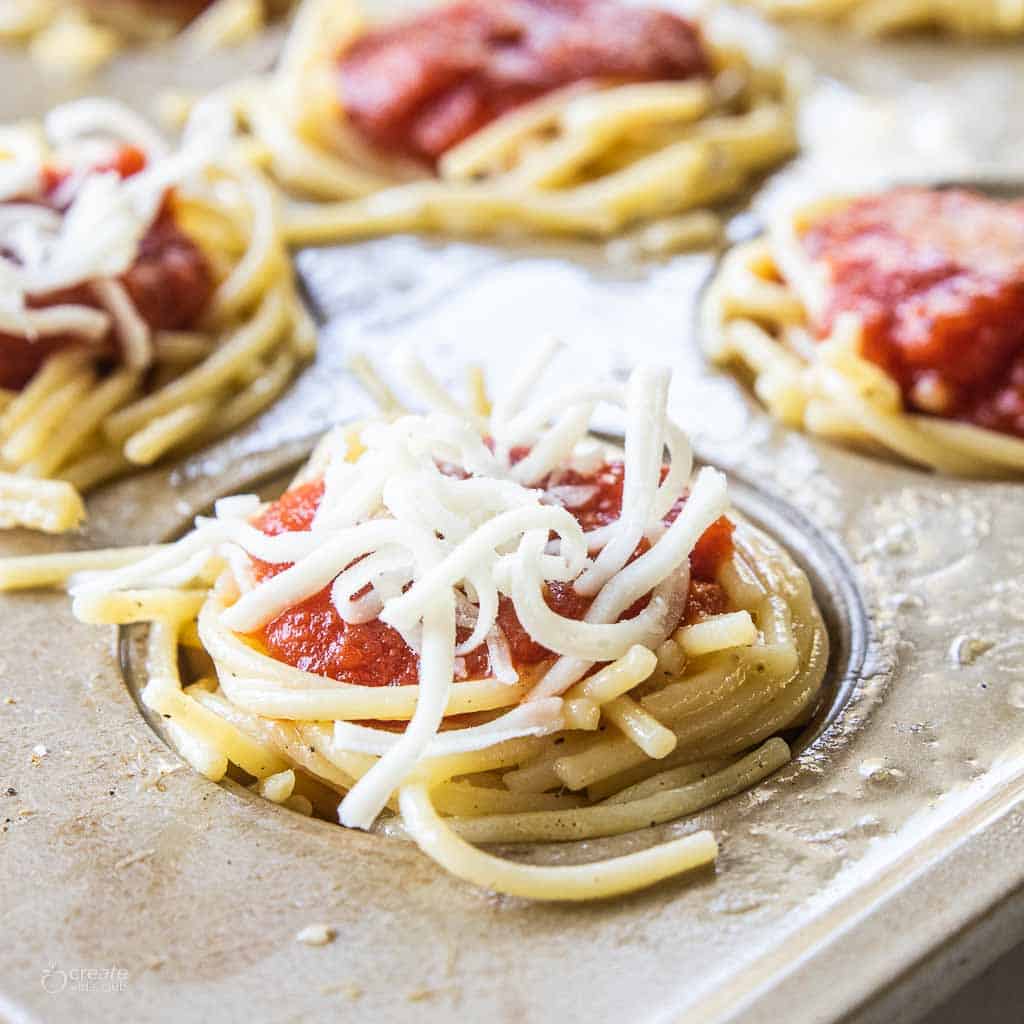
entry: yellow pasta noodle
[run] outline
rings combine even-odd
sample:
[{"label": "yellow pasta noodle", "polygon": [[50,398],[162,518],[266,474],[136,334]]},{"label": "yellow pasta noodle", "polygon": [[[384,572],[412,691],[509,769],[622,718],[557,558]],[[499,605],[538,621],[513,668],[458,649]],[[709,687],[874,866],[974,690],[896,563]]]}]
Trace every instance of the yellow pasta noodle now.
[{"label": "yellow pasta noodle", "polygon": [[936,29],[963,36],[983,36],[1018,35],[1024,32],[1024,3],[1016,0],[892,0],[743,0],[769,16],[786,19],[807,19],[828,22],[839,22],[862,34],[874,36],[912,31]]}]

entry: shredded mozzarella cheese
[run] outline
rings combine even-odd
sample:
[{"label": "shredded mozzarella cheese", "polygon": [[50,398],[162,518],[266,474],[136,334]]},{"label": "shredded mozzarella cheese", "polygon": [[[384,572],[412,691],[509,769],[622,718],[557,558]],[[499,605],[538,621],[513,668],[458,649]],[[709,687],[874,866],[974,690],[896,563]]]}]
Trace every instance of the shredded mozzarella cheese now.
[{"label": "shredded mozzarella cheese", "polygon": [[[211,118],[197,125],[179,150],[171,152],[164,140],[130,109],[110,99],[87,98],[59,106],[46,115],[42,145],[16,148],[0,160],[0,230],[4,241],[0,256],[0,330],[32,340],[44,334],[70,333],[87,343],[102,339],[113,328],[121,342],[128,367],[145,368],[153,359],[151,332],[119,279],[134,264],[142,241],[162,208],[168,189],[193,177],[219,161],[230,136],[228,128]],[[89,284],[103,309],[72,305],[32,311],[30,299]],[[126,144],[136,147],[145,155],[145,169],[127,178],[108,168]],[[43,193],[49,170],[58,170],[63,177],[49,194]]]},{"label": "shredded mozzarella cheese", "polygon": [[[213,518],[198,518],[193,533],[133,566],[76,579],[71,590],[80,601],[98,592],[183,582],[226,563],[230,575],[219,594],[228,606],[218,611],[221,627],[249,634],[325,588],[342,622],[354,625],[378,619],[394,628],[419,659],[416,709],[403,734],[337,721],[332,738],[337,750],[380,758],[350,789],[339,810],[342,824],[367,829],[424,758],[483,749],[509,738],[544,735],[565,727],[563,693],[595,663],[615,661],[638,646],[654,651],[679,625],[689,589],[689,554],[703,533],[729,507],[724,476],[704,468],[671,526],[661,521],[686,490],[692,465],[688,440],[666,417],[669,375],[659,368],[640,368],[625,391],[605,384],[527,403],[530,386],[517,380],[486,423],[454,415],[451,404],[431,402],[440,411],[362,426],[357,433],[362,452],[357,462],[348,461],[349,439],[337,433],[324,441],[323,496],[309,529],[266,536],[250,522],[257,506],[252,495],[219,502]],[[465,656],[485,646],[493,678],[512,685],[520,680],[506,637],[498,623],[499,599],[508,598],[526,634],[553,654],[526,702],[482,725],[439,731],[455,678],[465,674]],[[582,504],[596,493],[590,484],[559,488],[560,473],[578,463],[597,471],[603,463],[584,431],[600,401],[627,406],[626,462],[622,509],[618,521],[586,535],[565,505]],[[547,584],[558,581],[594,598],[582,620],[564,616],[546,603]],[[407,355],[402,358],[418,392],[430,401],[438,388],[423,365]],[[277,574],[256,583],[251,570],[252,558],[284,567]],[[642,598],[646,606],[631,619],[620,617]],[[651,546],[630,562],[638,545],[646,537]],[[518,444],[529,449],[517,462],[512,457]],[[672,463],[661,480],[666,447]],[[545,362],[535,361],[533,385]],[[547,481],[550,491],[528,487]]]},{"label": "shredded mozzarella cheese", "polygon": [[54,146],[61,147],[79,144],[85,139],[97,137],[115,139],[136,146],[154,158],[164,155],[168,148],[161,136],[150,127],[146,120],[124,105],[112,99],[89,97],[55,107],[47,115],[44,122],[45,131]]},{"label": "shredded mozzarella cheese", "polygon": [[592,597],[616,573],[625,565],[654,519],[654,512],[664,454],[664,426],[669,377],[667,370],[639,367],[630,379],[627,402],[627,424],[624,486],[622,512],[617,525],[592,566],[576,583],[577,592]]},{"label": "shredded mozzarella cheese", "polygon": [[152,333],[148,325],[138,313],[124,285],[115,279],[96,280],[91,287],[103,306],[111,314],[124,356],[125,365],[132,369],[144,369],[151,363],[153,352]]},{"label": "shredded mozzarella cheese", "polygon": [[[564,729],[563,702],[556,697],[524,704],[485,724],[440,733],[432,739],[424,755],[425,759],[483,750],[510,739],[547,735]],[[334,743],[338,750],[384,756],[400,742],[401,734],[394,734],[338,720],[334,727]]]}]

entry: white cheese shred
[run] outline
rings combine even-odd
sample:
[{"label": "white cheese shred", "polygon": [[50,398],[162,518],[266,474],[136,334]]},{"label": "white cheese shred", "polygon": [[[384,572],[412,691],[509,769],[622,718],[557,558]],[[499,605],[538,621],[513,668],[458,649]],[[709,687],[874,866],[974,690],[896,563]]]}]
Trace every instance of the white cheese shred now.
[{"label": "white cheese shred", "polygon": [[[174,153],[162,138],[129,108],[110,99],[84,98],[54,108],[45,119],[39,145],[14,147],[0,166],[0,331],[32,340],[55,333],[76,335],[84,344],[103,340],[113,329],[130,369],[150,366],[153,356],[151,331],[120,279],[135,263],[143,240],[161,211],[169,189],[188,180],[221,160],[230,137],[227,127],[212,123],[203,131],[194,131]],[[33,300],[89,285],[100,308],[68,304],[35,310]],[[144,158],[144,169],[123,179],[114,169],[125,146],[137,148]],[[60,180],[46,190],[51,171],[60,171]]]},{"label": "white cheese shred", "polygon": [[[597,663],[615,662],[638,647],[655,650],[679,627],[689,590],[689,555],[705,530],[728,509],[725,478],[713,469],[700,470],[687,497],[692,463],[688,439],[667,418],[669,374],[658,366],[637,368],[626,389],[605,382],[552,396],[536,396],[540,377],[558,349],[552,342],[528,363],[529,373],[514,382],[486,421],[460,413],[416,358],[402,355],[408,385],[430,403],[432,412],[357,427],[359,458],[351,458],[352,431],[328,436],[322,451],[323,497],[308,529],[266,536],[251,523],[258,506],[252,495],[221,501],[213,518],[198,518],[194,532],[129,567],[75,578],[72,592],[81,603],[110,590],[185,585],[189,580],[222,572],[214,615],[219,630],[248,635],[326,588],[341,622],[351,625],[377,620],[396,631],[416,659],[419,685],[413,714],[401,734],[336,718],[329,738],[334,756],[364,759],[338,811],[342,825],[369,829],[388,803],[428,774],[432,759],[484,750],[508,741],[548,735],[566,728],[563,693]],[[446,709],[474,651],[486,651],[491,681],[523,686],[499,614],[510,603],[528,638],[552,653],[532,675],[525,701],[484,721],[442,729]],[[596,406],[606,401],[625,408],[627,428],[622,510],[616,522],[586,535],[570,509],[583,506],[597,494],[596,482],[562,484],[570,470],[600,475],[605,457],[586,433]],[[591,599],[583,619],[570,618],[548,604],[548,587],[555,582]],[[249,567],[255,558],[280,569],[258,582]],[[116,302],[105,303],[123,335],[127,327]],[[623,612],[645,599],[640,614],[622,620]],[[240,682],[223,673],[225,692]]]}]

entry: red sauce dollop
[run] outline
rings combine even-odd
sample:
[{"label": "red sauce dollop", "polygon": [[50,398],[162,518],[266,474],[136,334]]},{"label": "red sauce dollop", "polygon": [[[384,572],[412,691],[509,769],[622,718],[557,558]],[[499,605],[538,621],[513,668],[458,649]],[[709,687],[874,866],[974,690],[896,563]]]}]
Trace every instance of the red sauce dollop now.
[{"label": "red sauce dollop", "polygon": [[[141,242],[136,260],[121,279],[142,318],[155,330],[181,330],[194,326],[204,310],[214,289],[213,273],[201,249],[176,224],[173,211],[173,200],[169,198]],[[32,339],[0,332],[0,388],[20,389],[31,379],[48,356],[58,351],[80,344],[80,339],[70,334],[53,335]],[[99,304],[88,284],[31,298],[30,305],[38,309],[61,304],[79,304],[98,308]],[[122,147],[111,160],[98,166],[97,170],[113,170],[125,178],[137,173],[145,167],[145,155],[134,147]],[[68,170],[55,165],[45,170],[42,202],[57,208],[58,190],[68,177]],[[117,339],[112,335],[97,345],[90,345],[90,350],[115,362],[118,357]]]},{"label": "red sauce dollop", "polygon": [[865,326],[862,354],[897,380],[908,409],[963,421],[1024,438],[1024,203],[1001,202],[962,190],[899,189],[882,195],[861,198],[813,225],[802,240],[809,255],[829,268],[829,303],[817,330],[824,336],[842,312],[858,313]]},{"label": "red sauce dollop", "polygon": [[350,122],[373,145],[433,164],[444,152],[507,111],[564,85],[596,78],[626,81],[675,80],[710,74],[710,65],[698,29],[689,21],[666,11],[625,6],[615,0],[464,0],[361,36],[339,58],[338,77],[341,102]]},{"label": "red sauce dollop", "polygon": [[[418,674],[418,659],[394,629],[377,620],[359,625],[347,624],[339,617],[331,601],[329,587],[275,617],[253,637],[275,659],[298,668],[349,683],[370,686],[415,684]],[[733,524],[723,516],[706,531],[691,554],[692,583],[683,621],[691,622],[727,609],[725,591],[713,580],[723,562],[733,555]],[[571,472],[559,474],[558,484],[590,484],[598,488],[589,502],[570,511],[587,530],[615,520],[621,508],[624,468],[621,461],[612,461],[590,477]],[[319,478],[292,488],[254,518],[254,526],[269,535],[308,529],[323,496],[324,484]],[[553,654],[533,640],[518,620],[511,601],[501,597],[498,618],[508,642],[513,662],[518,666],[535,665]],[[554,582],[547,584],[546,603],[563,616],[581,620],[591,601],[577,594],[571,585]],[[485,646],[467,654],[460,679],[481,678],[489,673],[489,660]],[[287,569],[288,565],[253,561],[257,580],[267,579]],[[647,603],[645,598],[625,612],[624,619],[638,614]],[[673,519],[685,503],[683,498],[666,518]],[[460,631],[459,640],[465,639],[469,631]]]}]

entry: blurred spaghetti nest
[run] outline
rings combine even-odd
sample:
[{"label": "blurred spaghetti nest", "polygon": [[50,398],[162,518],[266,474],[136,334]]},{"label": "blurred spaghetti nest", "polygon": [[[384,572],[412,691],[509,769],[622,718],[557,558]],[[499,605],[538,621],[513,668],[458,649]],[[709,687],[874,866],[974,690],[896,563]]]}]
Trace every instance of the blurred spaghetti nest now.
[{"label": "blurred spaghetti nest", "polygon": [[[572,81],[507,110],[443,152],[433,168],[380,148],[361,135],[339,92],[338,60],[374,32],[352,0],[308,0],[300,8],[275,73],[231,84],[217,95],[237,118],[245,155],[269,173],[293,199],[284,215],[284,231],[290,243],[305,244],[411,231],[433,231],[456,235],[516,234],[617,239],[634,253],[653,254],[717,242],[721,226],[709,208],[741,194],[766,170],[786,159],[796,150],[795,116],[799,76],[791,63],[759,60],[717,34],[712,22],[694,28],[707,67],[680,80],[621,81],[594,79]],[[430,39],[428,14],[416,28]]]},{"label": "blurred spaghetti nest", "polygon": [[926,30],[938,30],[969,37],[1024,35],[1024,3],[1019,0],[740,0],[769,16],[782,19],[808,19],[842,24],[863,35],[881,35]]},{"label": "blurred spaghetti nest", "polygon": [[[900,458],[945,474],[984,478],[1016,477],[1024,470],[1024,439],[1009,430],[980,424],[934,403],[948,390],[941,375],[929,371],[906,395],[900,382],[866,345],[871,324],[864,319],[864,307],[842,310],[829,325],[822,317],[834,284],[828,268],[810,257],[804,242],[813,227],[856,206],[855,198],[839,196],[811,202],[777,218],[766,235],[727,251],[702,303],[701,328],[703,349],[714,362],[732,366],[748,378],[757,397],[778,421],[839,443]],[[996,397],[988,400],[998,410],[1000,391],[1005,390],[1003,404],[1013,404],[1013,379],[1009,370],[994,379]],[[993,274],[984,277],[986,293],[1013,295],[1018,286]],[[956,295],[950,304],[962,319],[985,314],[983,304],[956,306]],[[929,328],[934,332],[943,316],[948,325],[954,314],[933,303]],[[880,274],[898,275],[904,268],[892,261],[879,261]],[[1009,211],[994,207],[987,216],[1009,222]],[[995,334],[991,321],[983,321],[978,333]],[[928,192],[902,190],[913,201]],[[966,213],[958,213],[955,222],[970,223]],[[987,239],[987,253],[999,249]],[[886,216],[895,221],[897,213],[894,207]],[[980,386],[994,386],[981,375]],[[931,218],[941,225],[940,211]],[[985,201],[968,195],[973,204]],[[901,199],[899,190],[888,197]]]},{"label": "blurred spaghetti nest", "polygon": [[170,150],[143,120],[111,100],[85,100],[54,109],[44,124],[13,125],[0,135],[0,167],[8,173],[10,194],[0,205],[6,239],[1,264],[8,286],[0,316],[0,527],[24,526],[58,533],[76,526],[85,514],[80,494],[110,478],[205,443],[237,428],[271,403],[315,350],[315,330],[296,291],[289,257],[280,232],[276,194],[258,172],[222,153],[223,134],[216,125],[195,123],[179,150]]},{"label": "blurred spaghetti nest", "polygon": [[0,9],[0,40],[24,43],[40,66],[63,75],[84,76],[98,69],[127,47],[164,42],[180,34],[196,48],[211,50],[240,43],[263,29],[270,19],[287,11],[293,0],[123,0],[5,0]]}]

